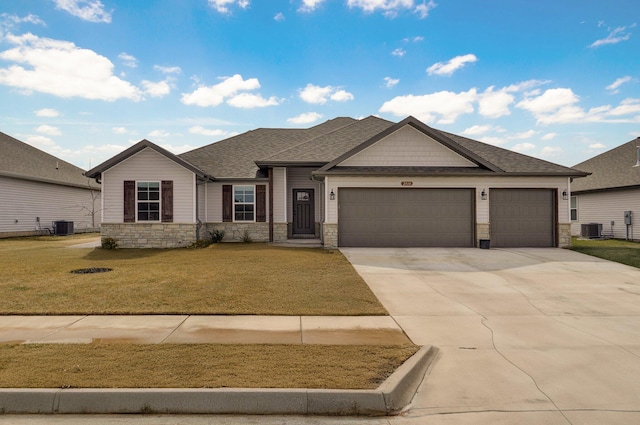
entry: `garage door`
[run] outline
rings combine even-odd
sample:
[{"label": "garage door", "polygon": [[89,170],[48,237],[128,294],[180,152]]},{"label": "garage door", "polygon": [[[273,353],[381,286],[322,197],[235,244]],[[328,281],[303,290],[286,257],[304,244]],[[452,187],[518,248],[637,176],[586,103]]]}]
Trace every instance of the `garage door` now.
[{"label": "garage door", "polygon": [[380,188],[372,189],[350,188],[341,188],[338,193],[339,205],[338,221],[339,233],[339,246],[350,247],[470,247],[474,245],[474,189],[390,189]]},{"label": "garage door", "polygon": [[490,202],[491,247],[555,247],[555,191],[544,189],[492,189],[489,196]]}]

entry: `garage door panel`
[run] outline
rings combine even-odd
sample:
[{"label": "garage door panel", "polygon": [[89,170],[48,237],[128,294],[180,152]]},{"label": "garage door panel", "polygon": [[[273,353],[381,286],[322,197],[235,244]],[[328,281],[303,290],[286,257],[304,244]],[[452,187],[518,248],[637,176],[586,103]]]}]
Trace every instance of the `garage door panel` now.
[{"label": "garage door panel", "polygon": [[545,189],[491,189],[490,194],[491,245],[497,247],[555,247],[555,198],[553,190]]},{"label": "garage door panel", "polygon": [[470,189],[368,189],[340,188],[339,193],[339,246],[420,247],[438,246],[445,247],[468,247],[474,245],[474,211],[473,207],[474,191]]}]

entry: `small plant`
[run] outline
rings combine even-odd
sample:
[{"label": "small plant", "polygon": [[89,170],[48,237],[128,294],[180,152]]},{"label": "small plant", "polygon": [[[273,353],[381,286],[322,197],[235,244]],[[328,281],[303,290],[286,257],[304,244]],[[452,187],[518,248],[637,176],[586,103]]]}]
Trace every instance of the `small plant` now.
[{"label": "small plant", "polygon": [[115,239],[110,237],[107,237],[102,239],[101,243],[101,247],[104,249],[113,250],[118,248],[118,243]]},{"label": "small plant", "polygon": [[216,243],[221,242],[225,235],[225,231],[216,229],[215,231],[209,232],[211,237],[212,243]]},{"label": "small plant", "polygon": [[249,243],[253,242],[253,241],[250,235],[248,230],[245,230],[242,237],[242,241],[245,243]]}]

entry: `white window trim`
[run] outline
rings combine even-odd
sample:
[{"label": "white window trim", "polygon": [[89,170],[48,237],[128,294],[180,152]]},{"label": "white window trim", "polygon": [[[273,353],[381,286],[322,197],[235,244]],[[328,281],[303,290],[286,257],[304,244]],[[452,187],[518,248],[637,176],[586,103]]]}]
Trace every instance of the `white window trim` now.
[{"label": "white window trim", "polygon": [[[136,209],[135,213],[136,223],[161,223],[162,217],[162,182],[154,180],[135,180],[135,209]],[[158,220],[139,220],[138,216],[139,206],[139,202],[146,202],[138,200],[138,183],[158,183],[159,193],[159,197],[158,201],[159,209]]]},{"label": "white window trim", "polygon": [[[232,212],[233,222],[242,223],[256,223],[256,185],[245,184],[232,185]],[[236,203],[235,198],[235,193],[236,187],[253,187],[253,202],[249,203],[249,202]],[[236,205],[253,205],[253,220],[236,220]]]},{"label": "white window trim", "polygon": [[[578,202],[579,202],[577,196],[571,196],[570,195],[569,202],[570,221],[574,222],[578,222],[579,220]],[[572,199],[575,199],[575,208],[572,208],[571,203]],[[575,214],[576,218],[572,220],[572,214],[571,214],[574,209],[576,212]]]}]

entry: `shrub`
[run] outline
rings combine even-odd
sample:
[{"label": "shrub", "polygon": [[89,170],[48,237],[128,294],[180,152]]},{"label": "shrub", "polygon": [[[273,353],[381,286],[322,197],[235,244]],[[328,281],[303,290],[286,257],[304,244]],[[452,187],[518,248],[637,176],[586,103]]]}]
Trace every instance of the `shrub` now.
[{"label": "shrub", "polygon": [[222,230],[218,230],[216,229],[215,231],[209,232],[211,237],[212,243],[216,243],[221,242],[225,235],[225,232]]},{"label": "shrub", "polygon": [[101,247],[104,249],[113,250],[118,248],[118,243],[114,238],[110,237],[106,237],[101,240]]},{"label": "shrub", "polygon": [[249,243],[253,242],[253,241],[250,235],[248,230],[245,230],[242,237],[242,241],[245,243]]}]

